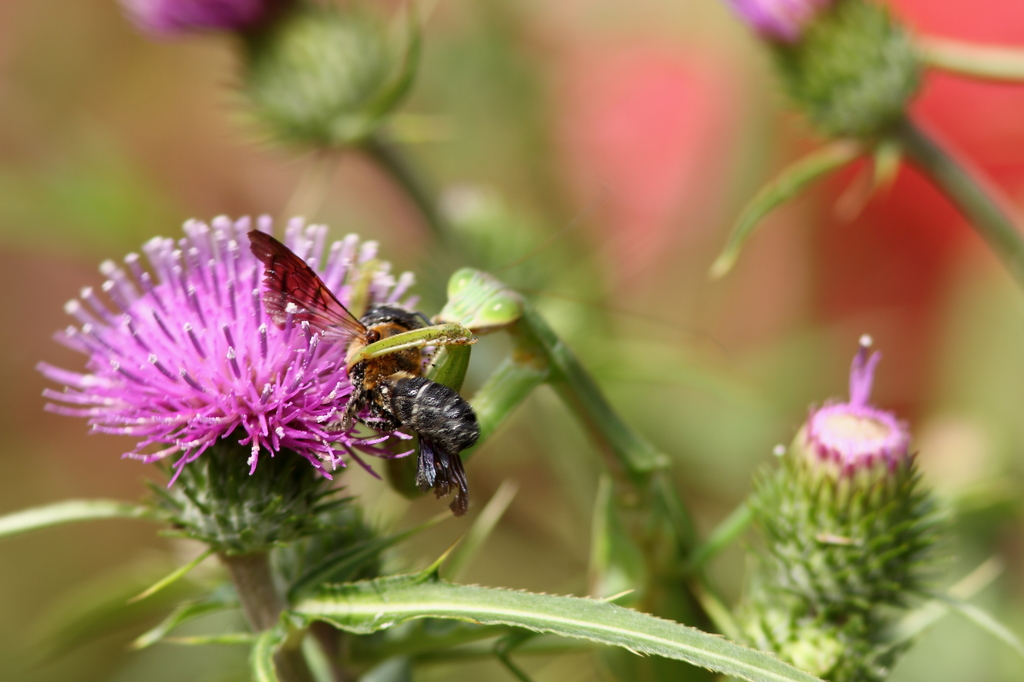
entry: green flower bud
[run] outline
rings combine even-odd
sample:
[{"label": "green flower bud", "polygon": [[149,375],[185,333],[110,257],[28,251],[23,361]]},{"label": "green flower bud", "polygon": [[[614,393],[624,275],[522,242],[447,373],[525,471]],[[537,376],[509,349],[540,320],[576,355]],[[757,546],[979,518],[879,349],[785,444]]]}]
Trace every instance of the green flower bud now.
[{"label": "green flower bud", "polygon": [[242,89],[257,119],[280,141],[324,147],[342,146],[357,143],[372,133],[410,87],[418,53],[418,35],[412,30],[403,56],[392,43],[383,26],[373,17],[347,9],[304,3],[264,32],[248,37],[242,77]]},{"label": "green flower bud", "polygon": [[264,551],[324,531],[325,513],[343,502],[330,498],[335,492],[330,481],[298,454],[285,450],[260,458],[260,466],[252,470],[244,464],[251,453],[249,447],[237,444],[238,439],[227,438],[210,447],[202,456],[181,469],[173,487],[166,489],[156,485],[150,486],[156,494],[156,505],[173,527],[172,533],[204,542],[219,552],[229,554],[245,554]]},{"label": "green flower bud", "polygon": [[772,46],[786,91],[822,133],[829,136],[871,137],[880,134],[901,118],[920,85],[922,66],[905,29],[893,19],[885,5],[867,0],[838,0],[804,27],[801,37],[794,42],[775,42]]},{"label": "green flower bud", "polygon": [[830,403],[814,411],[789,448],[779,448],[783,466],[758,481],[750,503],[762,545],[743,614],[744,628],[754,646],[776,652],[790,663],[833,682],[860,682],[883,679],[903,648],[888,639],[891,627],[915,596],[924,591],[934,559],[933,549],[939,517],[935,500],[923,486],[909,447],[909,433],[894,415],[867,404],[879,354],[868,356],[869,338],[865,337],[851,369],[850,401]]}]

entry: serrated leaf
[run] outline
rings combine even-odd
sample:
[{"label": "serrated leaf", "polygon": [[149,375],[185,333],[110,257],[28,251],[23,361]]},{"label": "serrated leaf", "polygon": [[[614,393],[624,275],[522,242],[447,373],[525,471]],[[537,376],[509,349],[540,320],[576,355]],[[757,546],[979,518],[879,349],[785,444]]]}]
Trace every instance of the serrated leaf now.
[{"label": "serrated leaf", "polygon": [[28,509],[0,517],[0,537],[7,536],[59,524],[109,518],[143,518],[152,517],[152,513],[148,508],[138,505],[110,500],[71,500],[50,505]]},{"label": "serrated leaf", "polygon": [[773,657],[693,628],[604,602],[581,598],[538,594],[475,586],[455,585],[420,575],[394,576],[370,581],[322,587],[317,596],[304,599],[295,605],[293,614],[307,621],[323,620],[347,632],[367,634],[419,618],[448,618],[490,625],[509,625],[626,648],[640,654],[650,654],[681,660],[740,678],[758,682],[814,682],[816,678]]},{"label": "serrated leaf", "polygon": [[275,654],[286,638],[284,632],[278,628],[271,628],[259,634],[252,648],[250,659],[250,666],[253,682],[279,682],[274,661]]},{"label": "serrated leaf", "polygon": [[765,185],[745,207],[730,235],[726,247],[712,265],[710,273],[713,278],[722,277],[731,270],[743,245],[765,217],[777,207],[793,198],[814,181],[853,161],[865,151],[860,144],[847,140],[838,140],[807,155],[786,167],[778,176]]}]

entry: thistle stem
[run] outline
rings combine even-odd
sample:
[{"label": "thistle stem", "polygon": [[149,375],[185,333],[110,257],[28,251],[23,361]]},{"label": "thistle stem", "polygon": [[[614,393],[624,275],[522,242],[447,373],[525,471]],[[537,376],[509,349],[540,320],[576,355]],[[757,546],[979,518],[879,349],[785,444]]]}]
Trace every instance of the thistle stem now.
[{"label": "thistle stem", "polygon": [[517,353],[543,356],[549,365],[551,385],[587,427],[588,431],[630,482],[634,489],[645,492],[665,515],[672,525],[682,551],[687,555],[694,545],[696,534],[692,521],[670,478],[670,459],[627,426],[607,401],[600,389],[570,349],[555,334],[539,314],[526,304],[522,317],[512,330],[518,341]]},{"label": "thistle stem", "polygon": [[959,209],[996,254],[1019,285],[1024,289],[1024,244],[1018,226],[1022,224],[1007,200],[988,182],[964,160],[960,159],[907,118],[893,132],[910,158]]},{"label": "thistle stem", "polygon": [[438,208],[434,194],[398,147],[378,132],[371,135],[362,142],[361,148],[379,167],[387,173],[412,202],[436,238],[443,239],[448,232],[446,224]]},{"label": "thistle stem", "polygon": [[1011,48],[980,45],[945,39],[929,37],[918,37],[917,42],[918,51],[921,58],[928,66],[954,74],[991,81],[1019,83],[1024,81],[1024,50]]},{"label": "thistle stem", "polygon": [[[237,555],[219,554],[220,559],[227,569],[238,594],[244,612],[253,630],[259,632],[272,628],[277,624],[285,605],[274,584],[269,562],[269,555],[265,552]],[[275,664],[280,682],[313,682],[313,678],[300,648],[301,638],[290,638],[275,657]]]}]

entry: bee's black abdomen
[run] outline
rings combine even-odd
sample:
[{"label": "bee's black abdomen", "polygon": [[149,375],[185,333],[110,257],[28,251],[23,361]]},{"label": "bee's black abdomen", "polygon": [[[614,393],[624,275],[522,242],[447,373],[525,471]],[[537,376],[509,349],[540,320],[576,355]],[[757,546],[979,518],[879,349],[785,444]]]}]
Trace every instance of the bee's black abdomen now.
[{"label": "bee's black abdomen", "polygon": [[468,402],[452,389],[422,377],[409,377],[397,380],[393,386],[392,409],[402,423],[428,438],[434,445],[448,453],[457,454],[475,444],[479,436],[479,428],[475,414]]},{"label": "bee's black abdomen", "polygon": [[417,483],[422,492],[434,488],[437,497],[443,497],[455,491],[455,497],[450,506],[458,517],[468,510],[468,485],[459,453],[475,444],[479,436],[479,426],[471,406],[455,390],[421,377],[400,378],[392,384],[391,406],[395,415],[402,424],[418,432],[420,436],[420,453],[418,463]]}]

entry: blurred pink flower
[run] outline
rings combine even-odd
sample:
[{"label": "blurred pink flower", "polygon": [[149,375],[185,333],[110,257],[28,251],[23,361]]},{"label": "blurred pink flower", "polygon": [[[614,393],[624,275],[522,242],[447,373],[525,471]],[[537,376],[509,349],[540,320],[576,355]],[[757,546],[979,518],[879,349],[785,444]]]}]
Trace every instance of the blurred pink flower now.
[{"label": "blurred pink flower", "polygon": [[733,10],[762,37],[768,40],[787,42],[794,42],[800,37],[803,27],[822,9],[831,4],[835,0],[726,0]]},{"label": "blurred pink flower", "polygon": [[618,48],[594,44],[568,56],[557,89],[560,144],[581,206],[595,205],[608,233],[603,239],[616,270],[617,284],[650,274],[652,266],[700,236],[701,228],[714,225],[713,213],[724,196],[735,137],[736,118],[744,108],[728,58],[719,54],[635,45]]},{"label": "blurred pink flower", "polygon": [[130,18],[143,31],[154,35],[167,37],[199,31],[238,31],[251,27],[264,18],[273,0],[121,0]]}]

